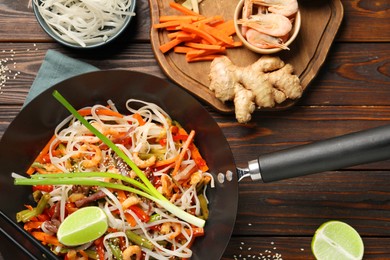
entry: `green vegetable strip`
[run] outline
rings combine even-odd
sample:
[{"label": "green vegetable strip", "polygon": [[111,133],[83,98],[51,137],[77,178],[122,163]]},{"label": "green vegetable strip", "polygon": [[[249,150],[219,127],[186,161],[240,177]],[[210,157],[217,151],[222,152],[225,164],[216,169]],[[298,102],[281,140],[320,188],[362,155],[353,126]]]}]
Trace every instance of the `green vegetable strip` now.
[{"label": "green vegetable strip", "polygon": [[118,174],[107,172],[81,172],[79,173],[64,173],[42,174],[35,174],[31,175],[32,180],[33,179],[46,179],[67,178],[75,178],[79,177],[83,178],[88,177],[96,177],[111,178],[121,180],[130,184],[148,193],[153,196],[153,195],[147,187],[141,183],[131,178]]},{"label": "green vegetable strip", "polygon": [[18,178],[14,179],[14,184],[17,185],[74,185],[93,186],[97,186],[115,189],[127,191],[137,194],[153,201],[160,205],[168,211],[180,218],[194,225],[199,227],[203,227],[205,223],[204,220],[197,217],[186,212],[173,204],[167,200],[161,200],[145,192],[120,184],[111,183],[102,181],[94,180],[90,178],[78,178],[47,178],[43,179],[23,178]]},{"label": "green vegetable strip", "polygon": [[31,210],[29,209],[23,210],[17,213],[16,216],[17,222],[26,222],[31,219],[31,218],[39,215],[43,212],[47,205],[50,198],[50,194],[47,193],[43,195],[39,201],[36,207]]},{"label": "green vegetable strip", "polygon": [[[112,141],[102,134],[95,128],[83,117],[76,111],[73,107],[59,92],[55,90],[52,95],[66,108],[72,113],[74,117],[80,121],[83,125],[100,139],[104,143],[112,149],[120,158],[126,162],[143,182],[149,190],[152,196],[146,193],[144,197],[148,198],[156,202],[161,205],[167,210],[178,217],[194,225],[199,227],[203,227],[206,221],[188,213],[176,206],[171,203],[160,193],[157,190],[153,185],[136,165],[135,163],[130,160],[125,153],[116,146]],[[102,182],[104,184],[108,183]],[[123,187],[130,188],[125,186]],[[116,187],[114,188],[120,189]],[[140,193],[134,192],[138,194]]]},{"label": "green vegetable strip", "polygon": [[123,260],[122,253],[122,252],[118,246],[114,244],[109,242],[108,244],[112,253],[114,257],[114,259],[119,260]]},{"label": "green vegetable strip", "polygon": [[200,205],[201,210],[203,217],[203,219],[207,220],[209,215],[209,212],[207,203],[206,198],[202,195],[204,194],[200,194],[199,196],[198,194],[198,198]]},{"label": "green vegetable strip", "polygon": [[129,230],[126,230],[125,233],[128,239],[134,243],[142,247],[149,248],[147,249],[153,250],[154,247],[152,243],[145,238]]},{"label": "green vegetable strip", "polygon": [[68,109],[68,111],[72,113],[74,117],[78,119],[83,125],[100,139],[104,143],[114,151],[121,159],[125,161],[143,182],[148,188],[152,194],[154,196],[162,200],[168,200],[161,194],[157,190],[144,174],[137,166],[134,162],[129,159],[125,153],[114,144],[111,140],[101,133],[87,121],[84,117],[79,114],[75,108],[56,90],[53,93],[53,95],[64,107]]},{"label": "green vegetable strip", "polygon": [[147,193],[131,187],[119,184],[106,182],[97,180],[94,180],[90,178],[49,178],[43,179],[21,178],[17,178],[13,181],[15,185],[74,185],[93,186],[97,186],[116,189],[121,190],[128,191],[139,195],[154,201],[157,203],[161,201],[159,199]]},{"label": "green vegetable strip", "polygon": [[168,211],[174,214],[179,218],[184,220],[198,227],[204,227],[205,222],[206,221],[202,219],[188,213],[176,206],[167,200],[161,200],[159,203],[160,205]]}]

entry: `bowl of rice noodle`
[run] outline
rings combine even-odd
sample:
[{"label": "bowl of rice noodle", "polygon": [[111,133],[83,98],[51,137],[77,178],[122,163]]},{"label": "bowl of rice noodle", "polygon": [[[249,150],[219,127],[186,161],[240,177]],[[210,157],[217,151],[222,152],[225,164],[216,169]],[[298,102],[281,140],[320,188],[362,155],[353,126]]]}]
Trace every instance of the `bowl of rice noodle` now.
[{"label": "bowl of rice noodle", "polygon": [[76,48],[93,48],[102,46],[116,39],[125,29],[135,14],[135,0],[65,0],[59,0],[55,1],[49,0],[32,0],[32,7],[38,22],[45,32],[55,40],[60,43],[66,46]]}]

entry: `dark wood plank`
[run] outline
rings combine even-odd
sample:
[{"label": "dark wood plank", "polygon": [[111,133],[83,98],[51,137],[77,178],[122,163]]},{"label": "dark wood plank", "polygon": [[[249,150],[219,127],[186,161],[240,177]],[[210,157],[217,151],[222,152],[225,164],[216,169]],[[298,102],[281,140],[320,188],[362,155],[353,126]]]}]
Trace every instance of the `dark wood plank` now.
[{"label": "dark wood plank", "polygon": [[[301,106],[326,106],[330,105],[359,106],[387,106],[390,98],[390,68],[388,62],[390,58],[390,50],[386,43],[370,44],[343,44],[335,43],[323,67],[308,89],[304,96],[296,105]],[[125,69],[141,71],[165,78],[155,59],[149,44],[132,43],[113,49],[109,48],[99,52],[77,52],[53,43],[0,43],[0,60],[7,60],[1,64],[8,66],[11,72],[6,74],[9,78],[1,87],[0,104],[9,104],[22,103],[29,89],[42,62],[47,49],[55,49],[67,55],[89,63],[101,69]]]},{"label": "dark wood plank", "polygon": [[[357,107],[327,106],[325,107],[296,107],[287,111],[268,113],[269,112],[257,113],[254,115],[253,122],[246,125],[240,125],[237,123],[232,123],[233,118],[226,116],[218,115],[214,115],[228,140],[234,155],[236,155],[236,163],[240,166],[244,166],[248,160],[256,159],[258,155],[280,150],[293,146],[300,145],[349,133],[383,125],[390,123],[390,107]],[[387,166],[377,163],[374,168],[379,169]]]},{"label": "dark wood plank", "polygon": [[376,44],[370,43],[343,44],[335,43],[332,48],[323,67],[317,76],[310,85],[305,97],[298,103],[308,105],[334,105],[338,104],[349,105],[380,105],[388,106],[390,95],[390,67],[389,63],[390,57],[390,49],[388,43],[380,43]]},{"label": "dark wood plank", "polygon": [[390,38],[390,10],[389,1],[385,0],[373,1],[364,1],[342,0],[344,7],[344,20],[342,26],[340,27],[338,40],[352,42],[389,42]]},{"label": "dark wood plank", "polygon": [[381,236],[385,237],[390,235],[390,228],[387,224],[390,220],[390,206],[387,202],[387,196],[389,189],[387,182],[390,172],[390,171],[342,171],[328,172],[265,184],[247,180],[240,183],[240,191],[239,195],[240,201],[234,234],[242,236],[264,236],[283,235],[292,236],[296,235],[303,236],[309,236],[313,234],[320,224],[326,221],[336,219],[347,222],[356,228],[362,236]]},{"label": "dark wood plank", "polygon": [[[250,259],[263,260],[273,260],[278,259],[299,260],[305,259],[308,260],[315,259],[311,252],[310,244],[311,244],[312,237],[246,237],[239,237],[233,236],[222,259],[225,260],[231,259],[238,260]],[[390,250],[388,246],[390,243],[390,238],[379,238],[363,237],[363,241],[365,246],[365,250],[364,259],[388,259],[390,254]]]},{"label": "dark wood plank", "polygon": [[[344,19],[338,35],[338,41],[373,42],[379,41],[387,43],[390,39],[390,14],[388,0],[366,1],[342,0],[344,8]],[[43,42],[52,41],[40,27],[35,18],[31,8],[28,7],[28,1],[3,1],[0,5],[0,41],[7,42],[27,42]],[[149,40],[150,24],[149,4],[148,1],[137,1],[137,5],[136,10],[137,16],[132,25],[126,33],[132,40],[143,41]],[[9,22],[17,19],[18,23]],[[311,0],[301,0],[305,2]]]},{"label": "dark wood plank", "polygon": [[92,51],[88,52],[79,52],[66,48],[54,43],[0,43],[0,59],[3,66],[7,66],[9,70],[4,73],[7,78],[5,82],[1,85],[0,93],[0,104],[22,104],[37,73],[42,63],[47,50],[52,49],[74,58],[87,62],[101,69],[122,69],[135,70],[161,77],[165,77],[160,69],[148,44],[135,43],[113,49],[109,48],[105,49],[97,53]]}]

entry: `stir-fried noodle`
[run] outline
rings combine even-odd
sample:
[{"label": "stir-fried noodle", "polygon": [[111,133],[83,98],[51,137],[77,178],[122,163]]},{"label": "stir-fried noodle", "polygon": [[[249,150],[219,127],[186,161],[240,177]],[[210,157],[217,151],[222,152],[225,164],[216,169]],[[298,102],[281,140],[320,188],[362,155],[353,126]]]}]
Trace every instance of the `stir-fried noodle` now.
[{"label": "stir-fried noodle", "polygon": [[[34,197],[38,202],[46,194],[50,195],[43,211],[36,215],[24,220],[26,229],[45,244],[49,245],[52,251],[69,259],[78,259],[87,256],[92,259],[115,259],[114,255],[119,253],[123,258],[132,257],[139,259],[179,259],[191,257],[192,252],[190,248],[195,238],[204,234],[202,227],[197,227],[177,217],[153,201],[132,192],[99,186],[67,185],[34,185]],[[188,133],[164,111],[157,105],[139,100],[129,99],[126,104],[127,112],[123,114],[119,113],[113,102],[109,101],[107,106],[99,105],[83,108],[78,111],[88,122],[119,147],[138,167],[160,193],[172,203],[184,211],[201,218],[206,219],[208,215],[206,189],[209,184],[213,185],[213,179],[204,160],[193,142],[194,131]],[[69,116],[56,127],[54,135],[47,146],[32,165],[28,174],[76,173],[112,173],[129,177],[135,180],[140,180],[132,169],[105,144],[73,116]],[[56,238],[56,233],[60,224],[71,214],[81,208],[92,205],[100,207],[107,216],[109,227],[106,233],[94,241],[75,247],[64,246]],[[95,177],[99,180],[131,186],[117,179],[106,177]]]}]

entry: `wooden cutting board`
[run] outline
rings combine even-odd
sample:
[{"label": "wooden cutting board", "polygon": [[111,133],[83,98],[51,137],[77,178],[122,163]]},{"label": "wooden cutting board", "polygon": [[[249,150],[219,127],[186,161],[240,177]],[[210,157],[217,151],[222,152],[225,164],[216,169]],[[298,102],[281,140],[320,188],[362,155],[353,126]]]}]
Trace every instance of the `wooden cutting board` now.
[{"label": "wooden cutting board", "polygon": [[[342,4],[340,0],[298,0],[302,20],[301,29],[298,36],[291,46],[289,51],[283,51],[272,55],[278,56],[284,61],[293,65],[295,70],[295,74],[299,76],[302,85],[306,91],[310,83],[317,74],[324,62],[339,28],[344,14]],[[209,81],[208,75],[211,62],[207,61],[203,62],[187,63],[183,55],[178,54],[171,52],[164,54],[158,49],[161,44],[168,41],[167,33],[162,31],[151,28],[151,44],[157,60],[165,74],[172,80],[180,86],[221,112],[228,113],[235,111],[232,103],[223,103],[216,98],[212,92],[208,89]],[[206,16],[221,15],[227,20],[233,19],[234,11],[239,0],[203,0],[200,5],[200,13]],[[259,54],[255,53],[243,47],[228,50],[227,55],[236,65],[242,66],[246,66],[254,62],[262,56]],[[178,12],[169,8],[169,0],[149,0],[151,13],[151,18],[152,24],[158,23],[160,15],[178,14]],[[278,110],[285,109],[293,105],[296,101],[288,100],[269,110]]]}]

